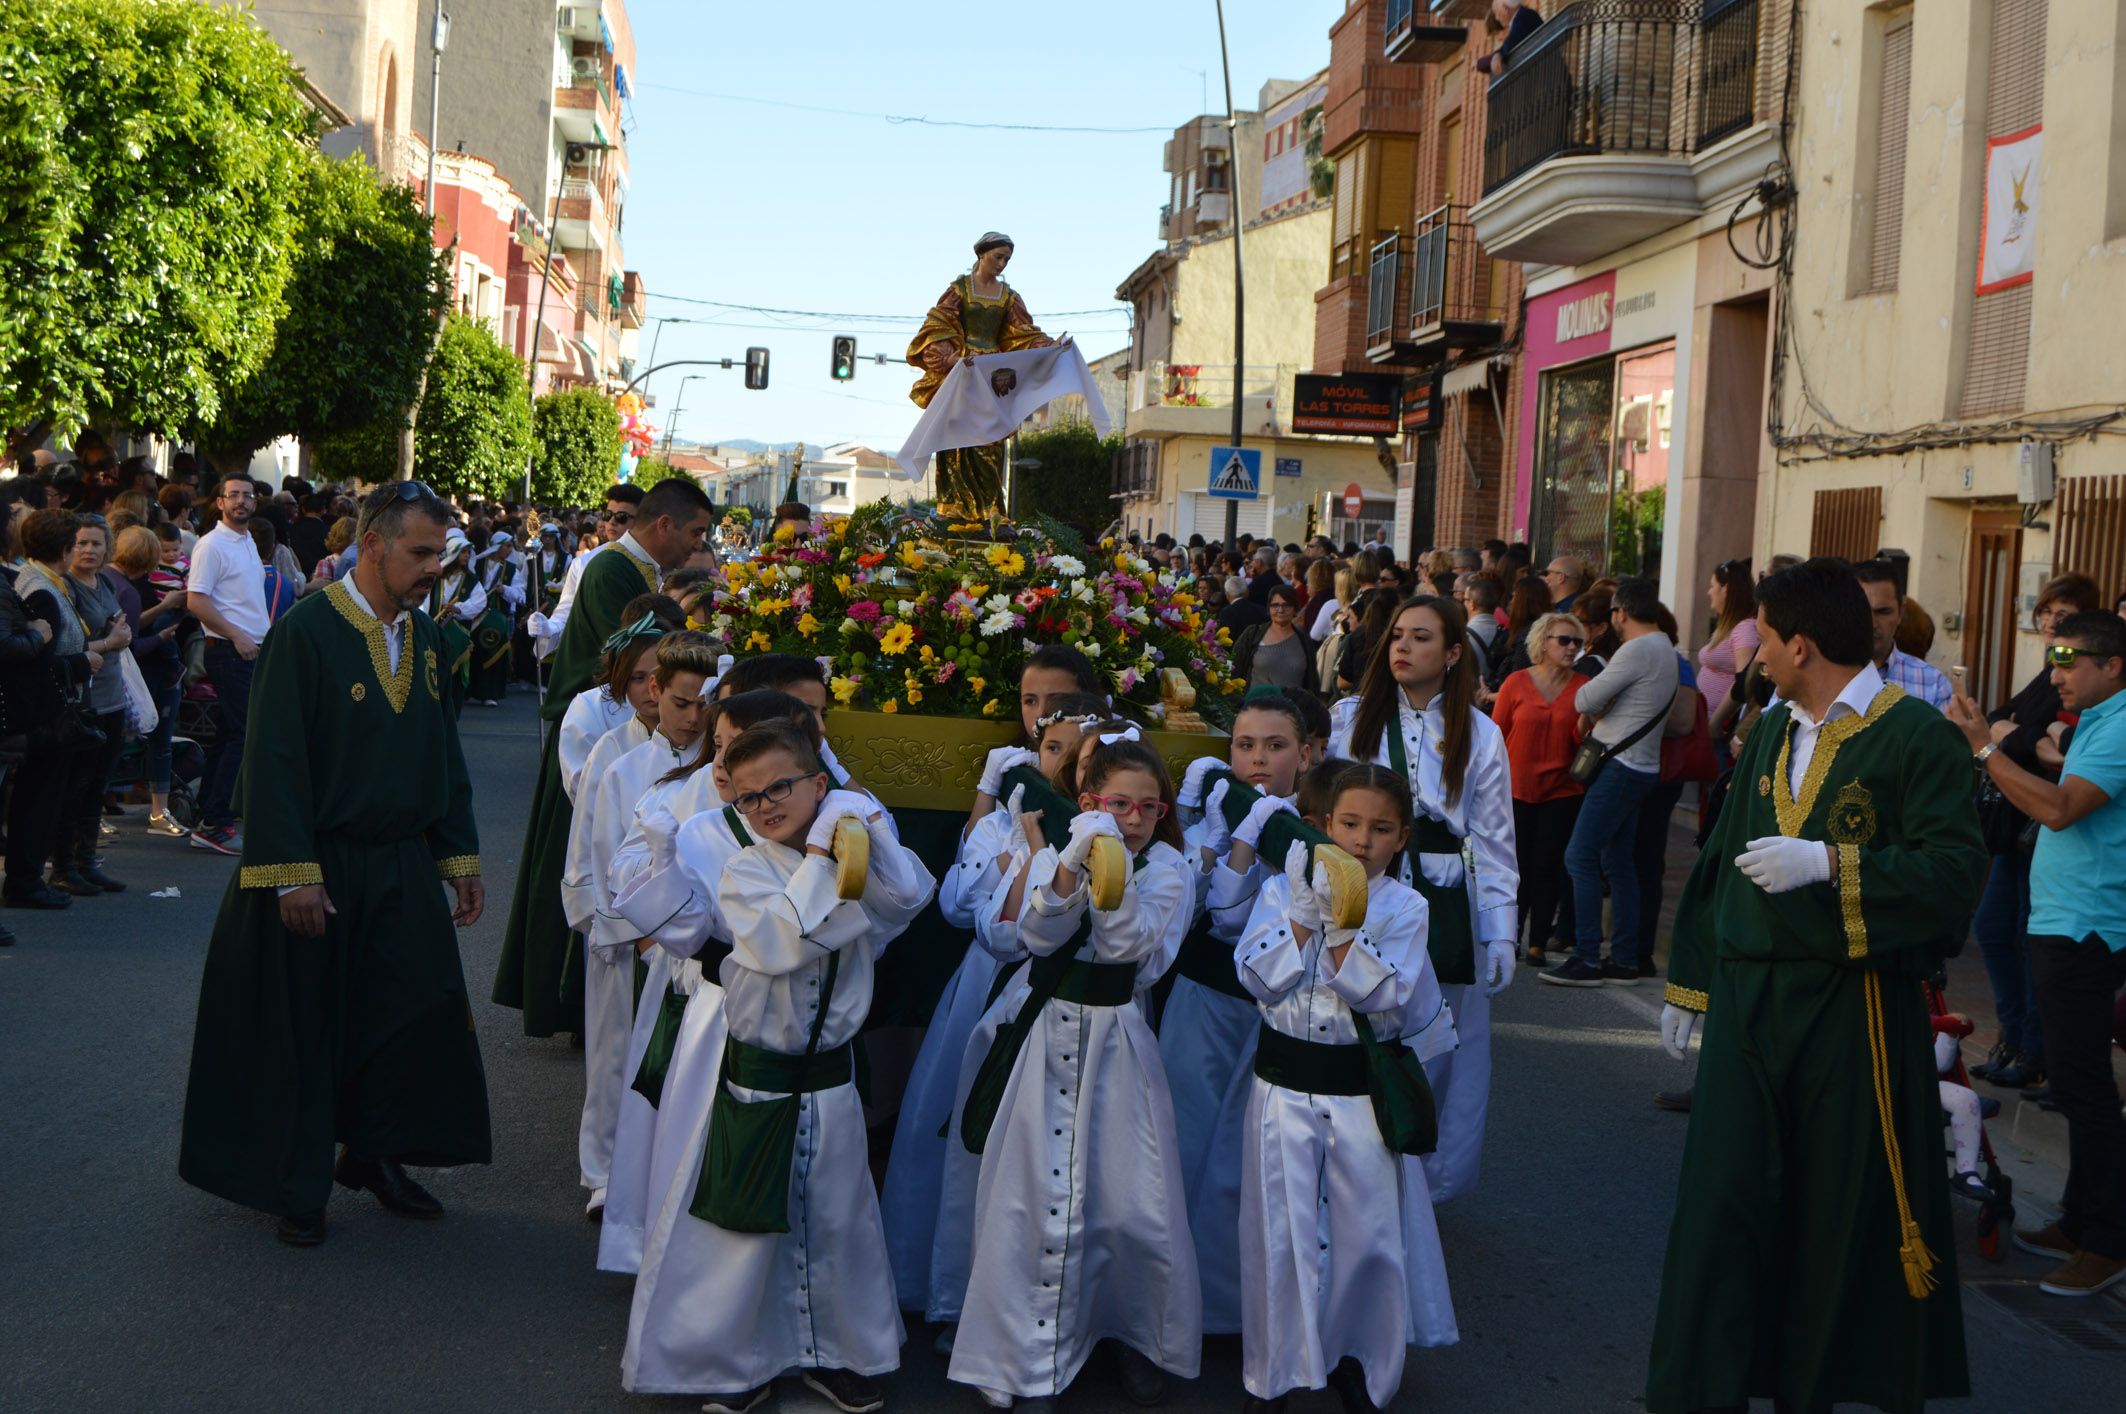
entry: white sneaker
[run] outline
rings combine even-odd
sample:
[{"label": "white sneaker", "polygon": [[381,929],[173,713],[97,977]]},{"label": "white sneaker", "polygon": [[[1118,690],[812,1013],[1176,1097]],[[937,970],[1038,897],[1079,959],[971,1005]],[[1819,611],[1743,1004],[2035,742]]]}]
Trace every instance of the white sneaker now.
[{"label": "white sneaker", "polygon": [[146,823],[146,830],[149,834],[181,839],[190,833],[166,813],[156,812],[149,816]]}]

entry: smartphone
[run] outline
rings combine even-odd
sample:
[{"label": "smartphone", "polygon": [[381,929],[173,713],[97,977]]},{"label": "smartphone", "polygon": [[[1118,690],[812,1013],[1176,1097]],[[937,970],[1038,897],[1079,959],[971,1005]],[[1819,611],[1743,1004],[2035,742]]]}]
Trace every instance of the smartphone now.
[{"label": "smartphone", "polygon": [[1958,696],[1968,696],[1968,686],[1967,682],[1968,670],[1965,665],[1952,665],[1949,670],[1949,675],[1954,693]]}]

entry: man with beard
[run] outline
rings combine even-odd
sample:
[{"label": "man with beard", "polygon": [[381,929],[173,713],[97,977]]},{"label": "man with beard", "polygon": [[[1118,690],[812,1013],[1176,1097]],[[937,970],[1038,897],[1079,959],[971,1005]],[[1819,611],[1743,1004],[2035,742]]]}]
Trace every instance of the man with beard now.
[{"label": "man with beard", "polygon": [[221,904],[204,969],[182,1131],[180,1176],[223,1198],[280,1216],[280,1239],[304,1247],[324,1240],[324,1208],[333,1184],[368,1190],[397,1215],[434,1219],[443,1209],[400,1166],[487,1163],[491,1144],[484,1076],[452,925],[471,926],[484,906],[469,778],[447,702],[441,630],[417,609],[436,582],[451,513],[422,483],[390,482],[364,499],[358,521],[359,558],[351,574],[298,603],[276,626],[258,664],[250,702],[263,729],[247,738],[240,780],[246,829],[240,867]]}]

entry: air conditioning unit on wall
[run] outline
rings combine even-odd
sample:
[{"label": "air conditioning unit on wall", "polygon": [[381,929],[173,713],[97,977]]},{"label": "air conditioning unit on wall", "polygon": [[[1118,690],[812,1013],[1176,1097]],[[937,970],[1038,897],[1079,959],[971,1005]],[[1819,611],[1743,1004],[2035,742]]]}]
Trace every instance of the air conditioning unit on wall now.
[{"label": "air conditioning unit on wall", "polygon": [[573,33],[584,21],[583,11],[580,7],[564,6],[557,9],[557,31]]},{"label": "air conditioning unit on wall", "polygon": [[600,60],[594,55],[578,55],[571,58],[571,71],[575,78],[598,78],[601,73]]}]

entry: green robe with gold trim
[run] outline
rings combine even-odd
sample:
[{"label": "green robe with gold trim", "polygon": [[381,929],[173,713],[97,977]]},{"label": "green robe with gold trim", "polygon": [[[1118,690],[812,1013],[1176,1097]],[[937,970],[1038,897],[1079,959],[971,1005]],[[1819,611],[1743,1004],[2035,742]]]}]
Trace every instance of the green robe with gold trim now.
[{"label": "green robe with gold trim", "polygon": [[594,555],[584,569],[561,638],[549,662],[548,689],[540,713],[548,723],[492,1001],[524,1012],[523,1033],[537,1038],[582,1029],[582,948],[573,941],[562,907],[560,886],[573,811],[562,784],[558,756],[558,723],[575,696],[595,683],[606,641],[623,626],[622,614],[630,600],[659,586],[655,565],[633,557],[619,542]]},{"label": "green robe with gold trim", "polygon": [[[392,670],[383,631],[340,583],[300,601],[272,630],[258,659],[238,788],[245,828],[241,862],[224,895],[203,972],[182,1131],[180,1173],[186,1181],[232,1201],[284,1216],[321,1210],[331,1190],[335,1140],[363,1155],[423,1166],[488,1162],[491,1141],[485,1083],[444,880],[480,873],[470,780],[446,702],[443,635],[424,613],[410,615],[397,671]],[[334,909],[322,939],[293,936],[280,923],[279,889],[322,882]]]},{"label": "green robe with gold trim", "polygon": [[[1767,713],[1746,744],[1723,809],[1679,903],[1667,1001],[1705,1014],[1698,1079],[1664,1270],[1645,1404],[1655,1414],[1777,1398],[1799,1411],[1850,1401],[1898,1411],[1969,1392],[1931,1029],[1920,983],[1961,948],[1986,872],[1967,743],[1937,710],[1886,685],[1865,712],[1823,726],[1797,801],[1787,784],[1792,715],[1784,704]],[[1734,867],[1748,840],[1780,834],[1836,845],[1839,864],[1833,881],[1769,895]]]}]

